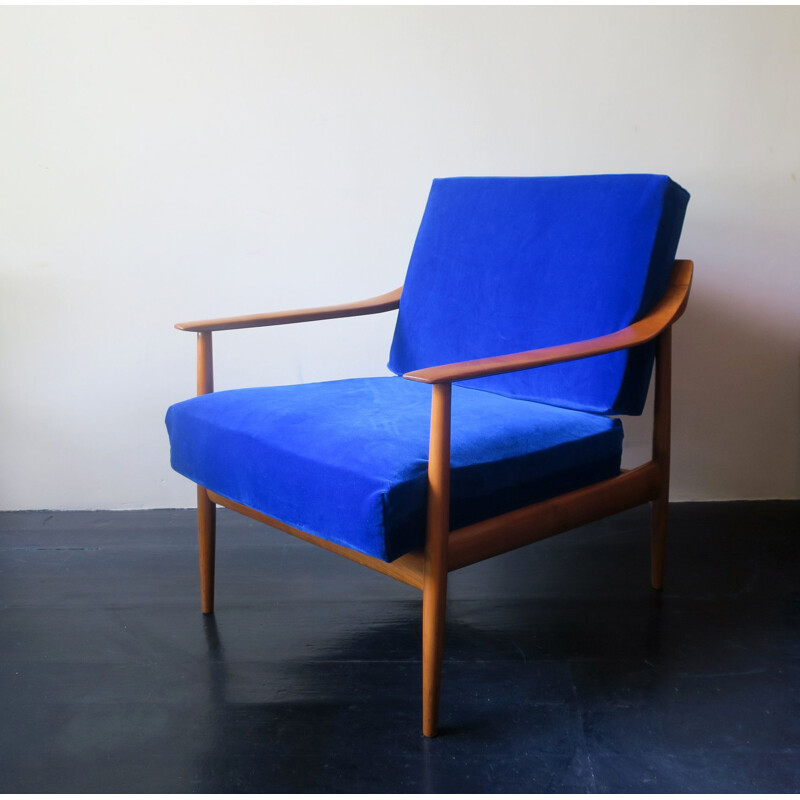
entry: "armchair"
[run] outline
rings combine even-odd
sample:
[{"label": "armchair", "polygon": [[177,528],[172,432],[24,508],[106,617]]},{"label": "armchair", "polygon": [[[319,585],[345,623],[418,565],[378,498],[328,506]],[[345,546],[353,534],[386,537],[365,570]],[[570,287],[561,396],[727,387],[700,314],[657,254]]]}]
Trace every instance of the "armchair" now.
[{"label": "armchair", "polygon": [[[641,504],[652,501],[651,584],[662,588],[669,486],[671,327],[687,306],[693,263],[674,260],[689,194],[664,175],[603,175],[554,178],[457,178],[434,180],[403,288],[369,300],[329,307],[176,324],[178,329],[197,333],[197,397],[173,405],[167,412],[172,467],[197,483],[202,612],[214,612],[215,505],[222,505],[422,590],[423,734],[437,735],[448,572]],[[377,313],[400,309],[388,366],[395,376],[213,392],[212,341],[213,332]],[[655,406],[652,460],[630,471],[621,470],[622,425],[617,415],[641,414],[655,361]]]}]

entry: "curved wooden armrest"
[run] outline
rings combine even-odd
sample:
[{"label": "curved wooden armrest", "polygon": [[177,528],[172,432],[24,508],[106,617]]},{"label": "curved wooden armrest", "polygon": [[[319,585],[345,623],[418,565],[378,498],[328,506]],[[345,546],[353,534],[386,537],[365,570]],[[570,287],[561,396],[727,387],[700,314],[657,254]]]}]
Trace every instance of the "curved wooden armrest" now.
[{"label": "curved wooden armrest", "polygon": [[345,304],[314,308],[199,321],[176,323],[175,328],[185,331],[200,332],[207,332],[278,325],[310,321],[348,317],[379,313],[399,308],[402,286],[391,292],[372,298]]},{"label": "curved wooden armrest", "polygon": [[587,340],[550,347],[426,368],[404,374],[403,378],[426,383],[449,383],[532,368],[604,354],[646,343],[655,338],[678,319],[686,308],[693,272],[693,262],[679,259],[675,264],[669,285],[663,297],[647,316],[625,328],[616,332]]}]

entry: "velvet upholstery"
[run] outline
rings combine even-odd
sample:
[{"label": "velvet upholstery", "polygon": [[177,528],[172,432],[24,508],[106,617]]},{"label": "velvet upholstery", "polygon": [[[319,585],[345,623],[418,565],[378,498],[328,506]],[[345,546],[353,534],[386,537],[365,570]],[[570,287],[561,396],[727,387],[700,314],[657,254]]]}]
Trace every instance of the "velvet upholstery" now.
[{"label": "velvet upholstery", "polygon": [[[425,537],[426,480],[432,387],[391,376],[299,385],[233,390],[204,395],[173,405],[167,412],[172,468],[200,485],[307,532],[388,561],[422,545]],[[456,528],[614,476],[619,473],[622,439],[621,422],[602,416],[535,403],[468,388],[452,388],[451,525]]]},{"label": "velvet upholstery", "polygon": [[[533,178],[449,178],[434,181],[414,247],[402,295],[389,366],[396,375],[426,367],[568,343],[613,332],[644,316],[665,291],[673,265],[689,194],[666,176],[637,174]],[[600,413],[641,414],[647,393],[654,353],[652,344],[630,350],[536,369],[472,380],[467,385],[512,397]]]}]

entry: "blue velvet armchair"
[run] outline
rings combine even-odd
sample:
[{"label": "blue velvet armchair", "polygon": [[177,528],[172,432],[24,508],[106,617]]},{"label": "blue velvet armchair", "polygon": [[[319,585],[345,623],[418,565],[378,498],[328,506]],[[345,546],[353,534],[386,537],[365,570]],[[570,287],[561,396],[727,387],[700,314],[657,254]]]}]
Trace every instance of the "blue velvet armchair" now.
[{"label": "blue velvet armchair", "polygon": [[[691,261],[674,261],[689,194],[666,176],[636,174],[533,178],[457,178],[434,180],[403,287],[378,298],[340,306],[177,324],[179,329],[198,333],[198,396],[173,405],[167,414],[173,468],[197,484],[202,611],[213,613],[216,504],[225,506],[422,590],[423,638],[423,734],[437,735],[447,573],[639,504],[652,502],[652,586],[662,587],[669,483],[671,327],[686,307],[692,274]],[[376,313],[399,309],[388,365],[393,376],[213,392],[212,332]],[[620,470],[623,430],[619,415],[641,415],[655,361],[655,410],[652,460],[634,469]]]}]

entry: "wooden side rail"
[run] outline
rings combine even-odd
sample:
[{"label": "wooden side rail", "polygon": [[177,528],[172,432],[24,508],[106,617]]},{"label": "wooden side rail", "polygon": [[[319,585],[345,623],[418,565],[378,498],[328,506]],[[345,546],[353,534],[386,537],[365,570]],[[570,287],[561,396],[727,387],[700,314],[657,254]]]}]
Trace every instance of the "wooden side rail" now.
[{"label": "wooden side rail", "polygon": [[659,467],[652,461],[615,477],[548,500],[513,511],[451,532],[449,537],[448,568],[452,571],[572,529],[652,500],[657,496],[661,480]]},{"label": "wooden side rail", "polygon": [[406,584],[421,590],[423,586],[423,556],[421,551],[413,551],[391,562],[386,562],[344,546],[339,545],[295,528],[244,505],[240,504],[212,491],[203,489],[210,501],[313,544],[375,570]]},{"label": "wooden side rail", "polygon": [[448,383],[527,369],[599,355],[630,348],[650,341],[672,325],[682,314],[686,306],[692,279],[693,265],[691,261],[679,260],[675,264],[669,286],[659,303],[642,319],[621,330],[602,336],[578,342],[521,352],[425,368],[404,374],[403,378],[426,383]]},{"label": "wooden side rail", "polygon": [[[438,537],[436,568],[428,567],[428,580],[437,574],[442,581],[444,574],[558,534],[654,499],[658,493],[661,481],[660,468],[652,461],[613,478],[450,532],[445,539]],[[346,558],[421,590],[425,578],[426,554],[421,550],[413,551],[391,562],[386,562],[302,531],[212,491],[200,488],[211,503],[220,505]],[[433,555],[429,547],[428,560]]]}]

